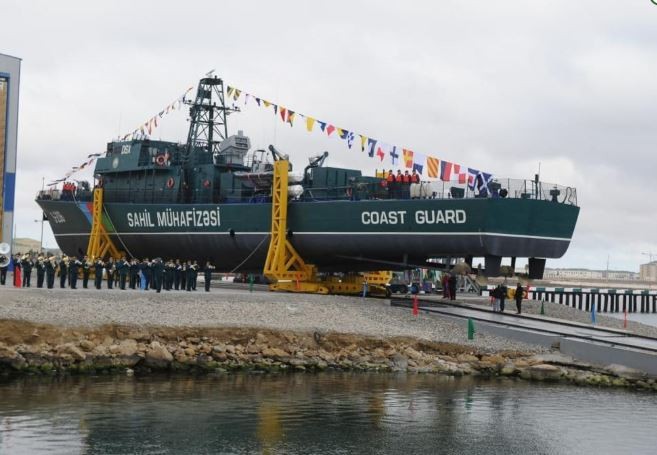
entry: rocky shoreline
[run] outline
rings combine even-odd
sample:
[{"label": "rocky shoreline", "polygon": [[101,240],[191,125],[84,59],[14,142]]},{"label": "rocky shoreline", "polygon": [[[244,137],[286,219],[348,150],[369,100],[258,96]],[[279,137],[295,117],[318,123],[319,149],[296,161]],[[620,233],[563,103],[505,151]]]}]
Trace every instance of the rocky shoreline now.
[{"label": "rocky shoreline", "polygon": [[374,337],[355,334],[267,330],[260,328],[174,328],[110,325],[85,329],[60,328],[55,326],[8,320],[0,322],[0,376],[115,373],[120,374],[147,374],[155,372],[226,373],[242,371],[270,373],[293,372],[301,373],[329,370],[382,372],[404,372],[412,374],[437,374],[454,376],[515,377],[526,380],[559,382],[590,386],[630,388],[657,391],[657,382],[639,371],[616,365],[598,367],[580,362],[560,354],[511,351],[485,352],[472,346],[422,340],[410,337]]}]

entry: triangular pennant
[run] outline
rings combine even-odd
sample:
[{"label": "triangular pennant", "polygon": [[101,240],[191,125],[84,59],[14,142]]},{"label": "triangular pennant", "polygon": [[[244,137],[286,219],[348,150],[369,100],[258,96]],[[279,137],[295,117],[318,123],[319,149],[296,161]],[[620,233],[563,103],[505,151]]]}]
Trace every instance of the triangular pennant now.
[{"label": "triangular pennant", "polygon": [[308,132],[311,132],[313,128],[315,121],[315,119],[307,116],[306,119],[306,128]]},{"label": "triangular pennant", "polygon": [[266,100],[262,100],[265,107],[269,107],[272,103],[270,103],[270,102]]},{"label": "triangular pennant", "polygon": [[361,151],[364,152],[366,147],[366,143],[367,143],[368,139],[367,137],[363,135],[358,135],[360,136],[361,146]]},{"label": "triangular pennant", "polygon": [[282,121],[286,122],[286,108],[281,106],[279,109],[279,111]]},{"label": "triangular pennant", "polygon": [[329,137],[336,128],[331,124],[329,124],[326,129],[327,134]]},{"label": "triangular pennant", "polygon": [[275,116],[277,114],[278,106],[279,105],[273,104],[272,104]]},{"label": "triangular pennant", "polygon": [[255,97],[255,101],[258,106],[260,106],[261,99],[257,97]]},{"label": "triangular pennant", "polygon": [[288,110],[287,121],[290,125],[292,128],[295,115],[295,112],[290,110]]},{"label": "triangular pennant", "polygon": [[319,125],[322,132],[324,132],[327,124],[325,123],[327,122],[324,122],[317,120],[317,122]]}]

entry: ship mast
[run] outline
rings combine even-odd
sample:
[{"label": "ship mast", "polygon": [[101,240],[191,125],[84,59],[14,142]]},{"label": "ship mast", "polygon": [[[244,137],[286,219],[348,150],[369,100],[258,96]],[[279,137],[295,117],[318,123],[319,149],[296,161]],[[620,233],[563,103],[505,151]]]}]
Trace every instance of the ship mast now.
[{"label": "ship mast", "polygon": [[202,152],[209,153],[212,158],[219,153],[219,144],[228,136],[226,119],[229,114],[237,109],[226,108],[225,101],[224,84],[222,79],[215,76],[201,79],[198,86],[196,96],[193,101],[185,101],[190,107],[190,124],[187,141],[187,145],[183,161],[187,163],[196,152]]}]

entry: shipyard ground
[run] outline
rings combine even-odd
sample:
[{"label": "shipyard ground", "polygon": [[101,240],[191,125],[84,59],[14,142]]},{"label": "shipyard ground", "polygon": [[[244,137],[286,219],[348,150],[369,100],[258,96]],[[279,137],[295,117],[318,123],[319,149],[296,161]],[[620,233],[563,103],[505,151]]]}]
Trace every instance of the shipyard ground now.
[{"label": "shipyard ground", "polygon": [[655,381],[638,371],[615,367],[594,366],[582,363],[538,344],[532,344],[481,330],[469,341],[467,326],[460,321],[423,312],[414,317],[408,308],[391,307],[388,300],[257,292],[231,287],[212,288],[211,292],[164,292],[120,290],[18,289],[7,287],[0,289],[0,372],[11,373],[55,374],[63,372],[134,371],[138,373],[156,370],[197,370],[219,372],[240,369],[264,371],[342,369],[448,374],[504,375],[539,380],[564,380],[572,383],[657,389]]}]

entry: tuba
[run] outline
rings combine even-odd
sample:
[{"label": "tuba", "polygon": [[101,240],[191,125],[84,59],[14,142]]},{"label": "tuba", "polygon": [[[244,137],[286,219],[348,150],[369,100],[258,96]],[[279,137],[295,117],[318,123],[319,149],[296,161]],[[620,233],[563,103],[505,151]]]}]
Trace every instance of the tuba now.
[{"label": "tuba", "polygon": [[0,243],[0,267],[8,267],[8,266],[10,262],[10,250],[11,248],[9,244],[5,243]]}]

